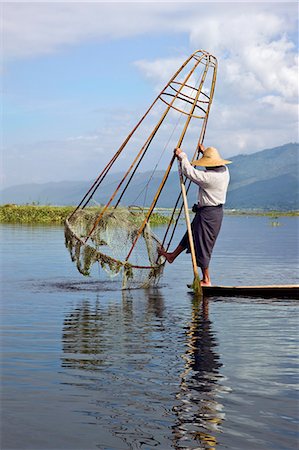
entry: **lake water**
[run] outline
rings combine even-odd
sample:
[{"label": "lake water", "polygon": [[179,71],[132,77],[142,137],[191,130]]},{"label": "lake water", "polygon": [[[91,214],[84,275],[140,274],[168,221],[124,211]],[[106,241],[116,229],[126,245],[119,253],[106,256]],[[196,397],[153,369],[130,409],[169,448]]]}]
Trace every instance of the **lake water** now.
[{"label": "lake water", "polygon": [[[1,449],[44,450],[83,450],[170,449],[289,450],[298,448],[298,305],[294,299],[213,298],[199,303],[187,293],[186,284],[193,280],[190,255],[183,254],[174,264],[166,266],[160,289],[121,292],[118,281],[110,281],[96,267],[91,278],[83,278],[76,270],[64,246],[63,228],[59,227],[33,227],[1,225],[2,245],[2,295],[1,346],[2,352],[1,383]],[[280,226],[271,226],[270,218],[226,216],[214,253],[211,268],[213,282],[220,284],[284,284],[298,283],[298,218],[278,218]]]}]

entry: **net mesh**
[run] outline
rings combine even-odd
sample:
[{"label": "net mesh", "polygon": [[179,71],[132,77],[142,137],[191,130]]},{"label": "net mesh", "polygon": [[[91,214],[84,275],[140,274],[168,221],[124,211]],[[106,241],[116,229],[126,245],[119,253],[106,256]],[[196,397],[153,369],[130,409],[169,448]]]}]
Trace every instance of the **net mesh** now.
[{"label": "net mesh", "polygon": [[162,244],[153,232],[149,224],[147,223],[133,248],[129,258],[127,257],[138,234],[139,229],[146,216],[142,213],[132,213],[129,209],[108,209],[103,215],[91,234],[89,239],[87,239],[96,222],[100,211],[77,210],[65,223],[65,242],[72,259],[76,264],[80,273],[86,276],[90,275],[90,271],[93,264],[98,263],[111,276],[122,276],[122,288],[147,287],[157,284],[162,274],[164,266],[164,258],[158,256],[158,249]]}]

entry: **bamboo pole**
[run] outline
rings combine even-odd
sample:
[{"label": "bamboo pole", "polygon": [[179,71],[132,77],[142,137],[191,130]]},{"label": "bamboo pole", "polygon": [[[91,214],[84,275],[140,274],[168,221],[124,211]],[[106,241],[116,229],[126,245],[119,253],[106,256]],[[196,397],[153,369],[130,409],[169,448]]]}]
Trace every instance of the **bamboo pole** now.
[{"label": "bamboo pole", "polygon": [[[198,142],[197,147],[193,156],[193,160],[194,159],[199,156],[199,144],[202,144],[204,140],[207,124],[208,119],[212,102],[214,95],[215,88],[217,75],[217,70],[218,66],[217,59],[212,55],[210,55],[209,62],[211,62],[211,67],[213,67],[213,73],[210,92],[209,97],[207,94],[203,93],[208,99],[208,105],[202,127]],[[180,191],[176,202],[174,207],[165,233],[163,238],[162,245],[164,247],[165,242],[178,205],[180,201],[182,195],[182,191]],[[183,201],[182,203],[174,225],[169,241],[167,245],[166,250],[168,250],[171,244],[173,238],[184,206]],[[188,193],[191,183],[189,180],[186,192]],[[187,179],[185,176],[185,183]]]},{"label": "bamboo pole", "polygon": [[80,202],[72,213],[68,219],[70,219],[80,207],[90,193],[91,194],[83,205],[83,209],[87,205],[90,200],[95,192],[106,176],[112,166],[122,152],[125,147],[135,132],[152,109],[162,94],[168,87],[183,69],[190,61],[193,58],[200,62],[196,57],[197,53],[201,51],[205,55],[205,51],[198,50],[192,54],[181,66],[175,73],[168,83],[165,86],[158,95],[148,109],[135,126],[124,141],[111,159],[102,171],[98,176],[90,188],[86,193]]},{"label": "bamboo pole", "polygon": [[186,222],[188,235],[190,248],[192,263],[194,276],[194,280],[192,286],[194,292],[197,296],[202,297],[202,289],[197,266],[196,256],[192,231],[190,220],[188,205],[186,190],[181,170],[181,165],[179,162],[179,173],[181,189],[183,200],[185,219]]},{"label": "bamboo pole", "polygon": [[[95,221],[94,224],[85,240],[86,243],[97,226],[106,211],[112,202],[120,188],[123,183],[138,160],[143,153],[148,147],[155,135],[165,118],[179,94],[202,60],[206,55],[203,55],[195,64],[188,74],[185,78],[184,81],[178,91],[178,92],[164,112],[158,123],[135,158],[119,184],[108,202],[102,210]],[[142,225],[139,231],[136,239],[133,243],[132,249],[126,259],[128,259],[133,249],[149,218],[153,208],[152,208],[147,218]],[[182,70],[192,57],[190,57],[181,67],[179,71],[177,71],[175,77]],[[165,179],[164,184],[160,186],[160,193],[164,185],[168,176]],[[173,76],[170,81],[166,87],[171,83],[174,78]],[[169,171],[170,171],[173,161],[172,162]],[[156,200],[157,201],[160,194],[159,194]]]},{"label": "bamboo pole", "polygon": [[[179,167],[181,188],[183,199],[184,205],[185,217],[187,228],[190,248],[193,268],[194,275],[194,279],[192,287],[196,295],[202,297],[202,290],[199,276],[197,266],[194,245],[193,237],[190,222],[186,192],[185,187],[183,180],[182,174]],[[208,71],[209,66],[207,64],[203,73],[201,81],[196,95],[194,101],[193,105],[190,111],[183,130],[179,139],[177,147],[180,147],[183,141],[188,127],[193,113],[195,109],[203,85]]]},{"label": "bamboo pole", "polygon": [[[133,242],[130,250],[126,258],[127,262],[142,232],[148,221],[157,202],[159,197],[166,182],[173,164],[175,156],[173,156],[166,171],[154,198],[154,199],[144,220],[139,229],[135,238]],[[208,69],[208,65],[206,65],[204,70],[198,90],[193,102],[193,104],[188,116],[182,132],[178,142],[177,147],[179,147],[183,141],[184,138],[191,119],[201,92],[202,87],[207,74]],[[203,53],[205,54],[200,58],[191,71],[182,83],[178,91],[178,95],[185,85],[192,74],[195,70],[197,66],[207,54]],[[168,108],[170,108],[174,102],[176,96],[171,103]]]},{"label": "bamboo pole", "polygon": [[125,260],[128,261],[129,258],[141,234],[147,223],[158,200],[164,186],[166,182],[175,159],[175,156],[173,156],[165,172],[162,180],[154,198],[145,218],[137,233],[130,250]]}]

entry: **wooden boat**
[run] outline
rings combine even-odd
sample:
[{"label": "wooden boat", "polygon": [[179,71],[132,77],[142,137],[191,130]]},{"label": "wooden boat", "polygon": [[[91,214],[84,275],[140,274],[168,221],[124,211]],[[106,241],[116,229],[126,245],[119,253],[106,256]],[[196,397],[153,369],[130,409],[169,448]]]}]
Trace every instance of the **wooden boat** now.
[{"label": "wooden boat", "polygon": [[295,300],[299,300],[299,285],[277,285],[243,286],[229,286],[216,285],[212,286],[203,286],[203,292],[204,296],[208,297],[221,296],[236,296],[251,297],[274,298],[290,298]]}]

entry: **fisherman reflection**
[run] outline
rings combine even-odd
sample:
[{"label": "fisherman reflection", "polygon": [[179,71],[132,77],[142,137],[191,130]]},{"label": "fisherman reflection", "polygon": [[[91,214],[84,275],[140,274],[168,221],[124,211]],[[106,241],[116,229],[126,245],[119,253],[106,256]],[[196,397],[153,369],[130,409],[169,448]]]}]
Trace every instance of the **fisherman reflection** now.
[{"label": "fisherman reflection", "polygon": [[215,436],[220,430],[220,425],[224,417],[224,413],[221,413],[222,405],[216,400],[218,392],[224,388],[220,385],[221,377],[219,374],[219,370],[222,365],[219,360],[219,356],[216,352],[217,343],[211,328],[211,323],[208,317],[208,300],[204,299],[202,303],[194,298],[192,308],[192,318],[186,332],[187,338],[187,349],[183,357],[185,361],[185,369],[181,376],[180,392],[176,396],[180,403],[174,408],[178,420],[173,430],[174,436],[174,447],[177,449],[215,449],[217,444],[217,440]]}]

